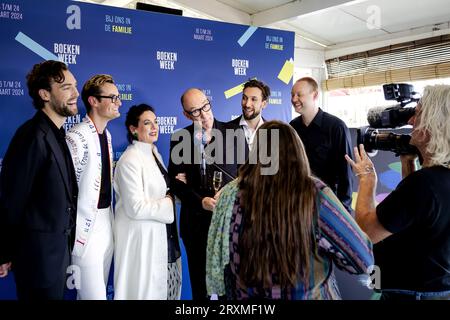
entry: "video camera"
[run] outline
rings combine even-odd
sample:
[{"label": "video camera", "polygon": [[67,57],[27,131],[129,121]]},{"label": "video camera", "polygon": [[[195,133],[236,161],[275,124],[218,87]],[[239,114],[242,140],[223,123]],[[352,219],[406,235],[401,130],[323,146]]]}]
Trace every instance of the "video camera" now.
[{"label": "video camera", "polygon": [[363,144],[366,151],[370,153],[376,150],[381,150],[395,152],[396,155],[409,154],[419,154],[417,148],[409,144],[411,138],[410,134],[398,134],[388,130],[378,130],[388,128],[393,129],[406,125],[415,112],[415,107],[406,107],[407,105],[418,101],[417,94],[414,90],[413,86],[408,84],[401,83],[397,84],[387,84],[383,85],[384,96],[386,100],[395,100],[400,103],[389,108],[379,107],[370,109],[367,116],[369,127],[364,127],[357,130],[357,144]]}]

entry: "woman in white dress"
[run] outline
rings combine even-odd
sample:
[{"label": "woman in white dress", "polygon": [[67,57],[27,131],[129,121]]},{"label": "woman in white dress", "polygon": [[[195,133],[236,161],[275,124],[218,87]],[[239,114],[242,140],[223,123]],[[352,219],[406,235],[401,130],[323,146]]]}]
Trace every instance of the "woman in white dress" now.
[{"label": "woman in white dress", "polygon": [[181,291],[181,258],[175,219],[174,198],[168,191],[168,176],[161,157],[154,144],[158,138],[158,126],[154,109],[147,105],[142,104],[131,107],[127,115],[125,124],[128,132],[128,139],[131,143],[118,161],[115,171],[114,186],[116,198],[114,234],[115,238],[114,273],[115,300],[132,299],[136,300],[153,299],[179,299]]}]

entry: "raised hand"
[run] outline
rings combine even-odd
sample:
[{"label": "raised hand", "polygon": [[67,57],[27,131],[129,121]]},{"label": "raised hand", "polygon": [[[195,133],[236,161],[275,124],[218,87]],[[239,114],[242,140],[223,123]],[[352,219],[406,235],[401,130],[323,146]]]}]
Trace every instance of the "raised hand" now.
[{"label": "raised hand", "polygon": [[357,147],[354,147],[354,153],[355,161],[351,159],[348,155],[345,155],[345,158],[347,161],[351,166],[356,176],[368,175],[372,174],[376,176],[376,174],[374,166],[372,162],[368,156],[364,148],[363,144],[359,144],[359,151]]}]

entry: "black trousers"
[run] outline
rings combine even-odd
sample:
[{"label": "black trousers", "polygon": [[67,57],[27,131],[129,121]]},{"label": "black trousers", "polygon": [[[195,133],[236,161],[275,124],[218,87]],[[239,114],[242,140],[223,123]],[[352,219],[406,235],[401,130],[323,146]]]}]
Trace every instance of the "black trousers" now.
[{"label": "black trousers", "polygon": [[67,268],[70,262],[70,258],[69,249],[67,249],[64,259],[64,262],[61,270],[57,271],[58,275],[56,280],[54,282],[50,287],[42,288],[32,286],[29,282],[24,280],[25,277],[20,273],[15,272],[14,275],[15,279],[17,296],[18,300],[32,301],[55,300],[63,300],[66,286],[66,275]]},{"label": "black trousers", "polygon": [[206,287],[206,258],[207,236],[207,232],[199,232],[199,234],[190,237],[183,240],[186,250],[188,261],[189,274],[192,291],[192,296],[193,300],[207,300],[208,298]]}]

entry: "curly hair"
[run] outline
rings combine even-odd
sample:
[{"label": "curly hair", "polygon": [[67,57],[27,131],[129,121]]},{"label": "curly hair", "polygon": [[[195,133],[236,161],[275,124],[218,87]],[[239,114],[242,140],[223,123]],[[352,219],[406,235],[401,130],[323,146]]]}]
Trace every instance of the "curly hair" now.
[{"label": "curly hair", "polygon": [[414,128],[417,130],[427,132],[430,134],[430,139],[426,147],[426,151],[431,157],[429,165],[433,166],[438,165],[450,168],[450,85],[435,85],[433,86],[426,86],[424,90],[423,96],[419,102],[421,106],[419,113],[420,117],[420,124]]},{"label": "curly hair", "polygon": [[39,94],[39,89],[51,90],[51,82],[53,81],[59,83],[65,82],[65,77],[63,71],[67,71],[68,69],[67,65],[59,61],[52,60],[48,60],[41,63],[35,64],[30,72],[26,76],[28,91],[31,98],[32,98],[34,107],[39,110],[44,108],[44,102]]},{"label": "curly hair", "polygon": [[262,100],[265,101],[267,100],[271,93],[269,86],[268,86],[264,83],[261,81],[255,79],[251,79],[244,84],[243,89],[244,90],[247,88],[258,88],[261,90],[262,94]]}]

